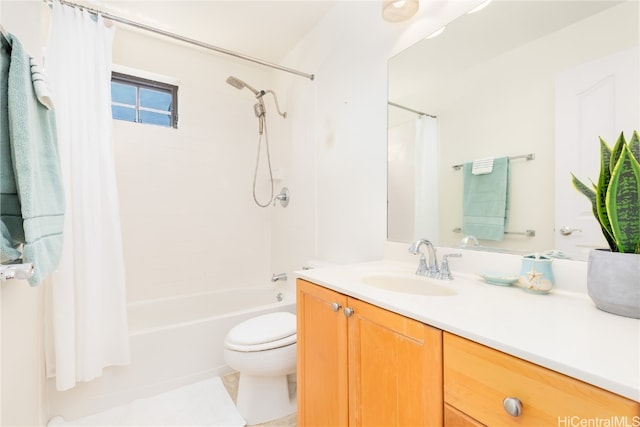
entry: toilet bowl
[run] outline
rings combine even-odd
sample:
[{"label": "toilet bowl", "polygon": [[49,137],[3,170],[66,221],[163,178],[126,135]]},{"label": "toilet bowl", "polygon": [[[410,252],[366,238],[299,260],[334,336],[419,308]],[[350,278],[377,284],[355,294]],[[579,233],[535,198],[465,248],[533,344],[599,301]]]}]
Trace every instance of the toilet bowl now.
[{"label": "toilet bowl", "polygon": [[296,316],[288,312],[276,312],[255,317],[236,325],[227,333],[224,343],[224,357],[226,364],[240,373],[236,405],[238,410],[248,424],[257,424],[286,416],[296,411],[296,395],[290,396],[287,376],[296,373]]}]

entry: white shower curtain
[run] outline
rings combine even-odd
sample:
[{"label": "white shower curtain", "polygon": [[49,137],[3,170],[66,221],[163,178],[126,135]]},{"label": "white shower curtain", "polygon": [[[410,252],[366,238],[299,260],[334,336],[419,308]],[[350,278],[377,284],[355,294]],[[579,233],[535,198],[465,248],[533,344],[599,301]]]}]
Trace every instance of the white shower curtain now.
[{"label": "white shower curtain", "polygon": [[64,390],[74,387],[77,381],[89,381],[101,375],[104,367],[129,363],[129,351],[126,309],[125,276],[111,135],[110,86],[113,29],[107,29],[101,17],[97,18],[84,11],[54,2],[52,8],[52,24],[45,65],[54,98],[66,204],[63,252],[59,267],[46,284],[46,358],[47,376],[56,378],[57,390]]},{"label": "white shower curtain", "polygon": [[438,228],[439,220],[438,164],[437,137],[437,119],[420,114],[416,120],[415,147],[415,236],[424,237],[435,242],[439,242]]}]

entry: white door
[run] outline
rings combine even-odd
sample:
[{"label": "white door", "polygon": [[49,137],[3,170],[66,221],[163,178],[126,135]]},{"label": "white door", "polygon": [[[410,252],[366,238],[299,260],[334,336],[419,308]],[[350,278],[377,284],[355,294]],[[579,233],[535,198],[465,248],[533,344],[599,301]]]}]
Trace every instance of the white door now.
[{"label": "white door", "polygon": [[[640,131],[640,64],[638,46],[573,68],[559,74],[556,80],[556,132],[555,136],[556,154],[556,231],[556,248],[571,257],[584,260],[592,248],[608,248],[601,230],[592,213],[591,204],[587,198],[574,189],[571,183],[571,173],[590,186],[590,179],[597,183],[600,167],[599,136],[612,147],[622,130],[628,140],[634,130]],[[560,228],[581,230],[567,235]]]}]

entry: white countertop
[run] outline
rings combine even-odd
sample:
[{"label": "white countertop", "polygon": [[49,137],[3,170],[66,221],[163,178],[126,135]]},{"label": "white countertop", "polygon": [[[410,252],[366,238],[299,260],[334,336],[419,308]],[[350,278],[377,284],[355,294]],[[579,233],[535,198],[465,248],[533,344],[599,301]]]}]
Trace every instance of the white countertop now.
[{"label": "white countertop", "polygon": [[487,284],[477,275],[453,272],[455,280],[439,282],[457,293],[451,296],[424,296],[387,291],[364,284],[361,279],[365,274],[382,273],[413,275],[416,267],[415,263],[381,261],[300,271],[294,272],[296,276],[455,334],[640,402],[640,320],[617,316],[598,310],[586,294],[555,289],[548,295],[531,294],[517,287],[506,287]]}]

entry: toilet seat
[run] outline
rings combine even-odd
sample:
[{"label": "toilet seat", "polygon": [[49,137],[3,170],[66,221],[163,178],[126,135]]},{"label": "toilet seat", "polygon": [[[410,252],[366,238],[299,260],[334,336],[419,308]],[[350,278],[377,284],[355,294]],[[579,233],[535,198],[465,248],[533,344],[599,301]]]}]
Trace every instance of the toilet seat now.
[{"label": "toilet seat", "polygon": [[275,341],[260,344],[252,345],[240,345],[232,343],[225,341],[225,345],[227,349],[240,352],[256,352],[276,349],[290,345],[295,345],[297,338],[295,334],[288,337]]},{"label": "toilet seat", "polygon": [[227,349],[242,352],[252,352],[269,350],[291,345],[296,343],[296,316],[288,312],[276,312],[255,317],[240,323],[231,329],[225,338],[224,344]]}]

